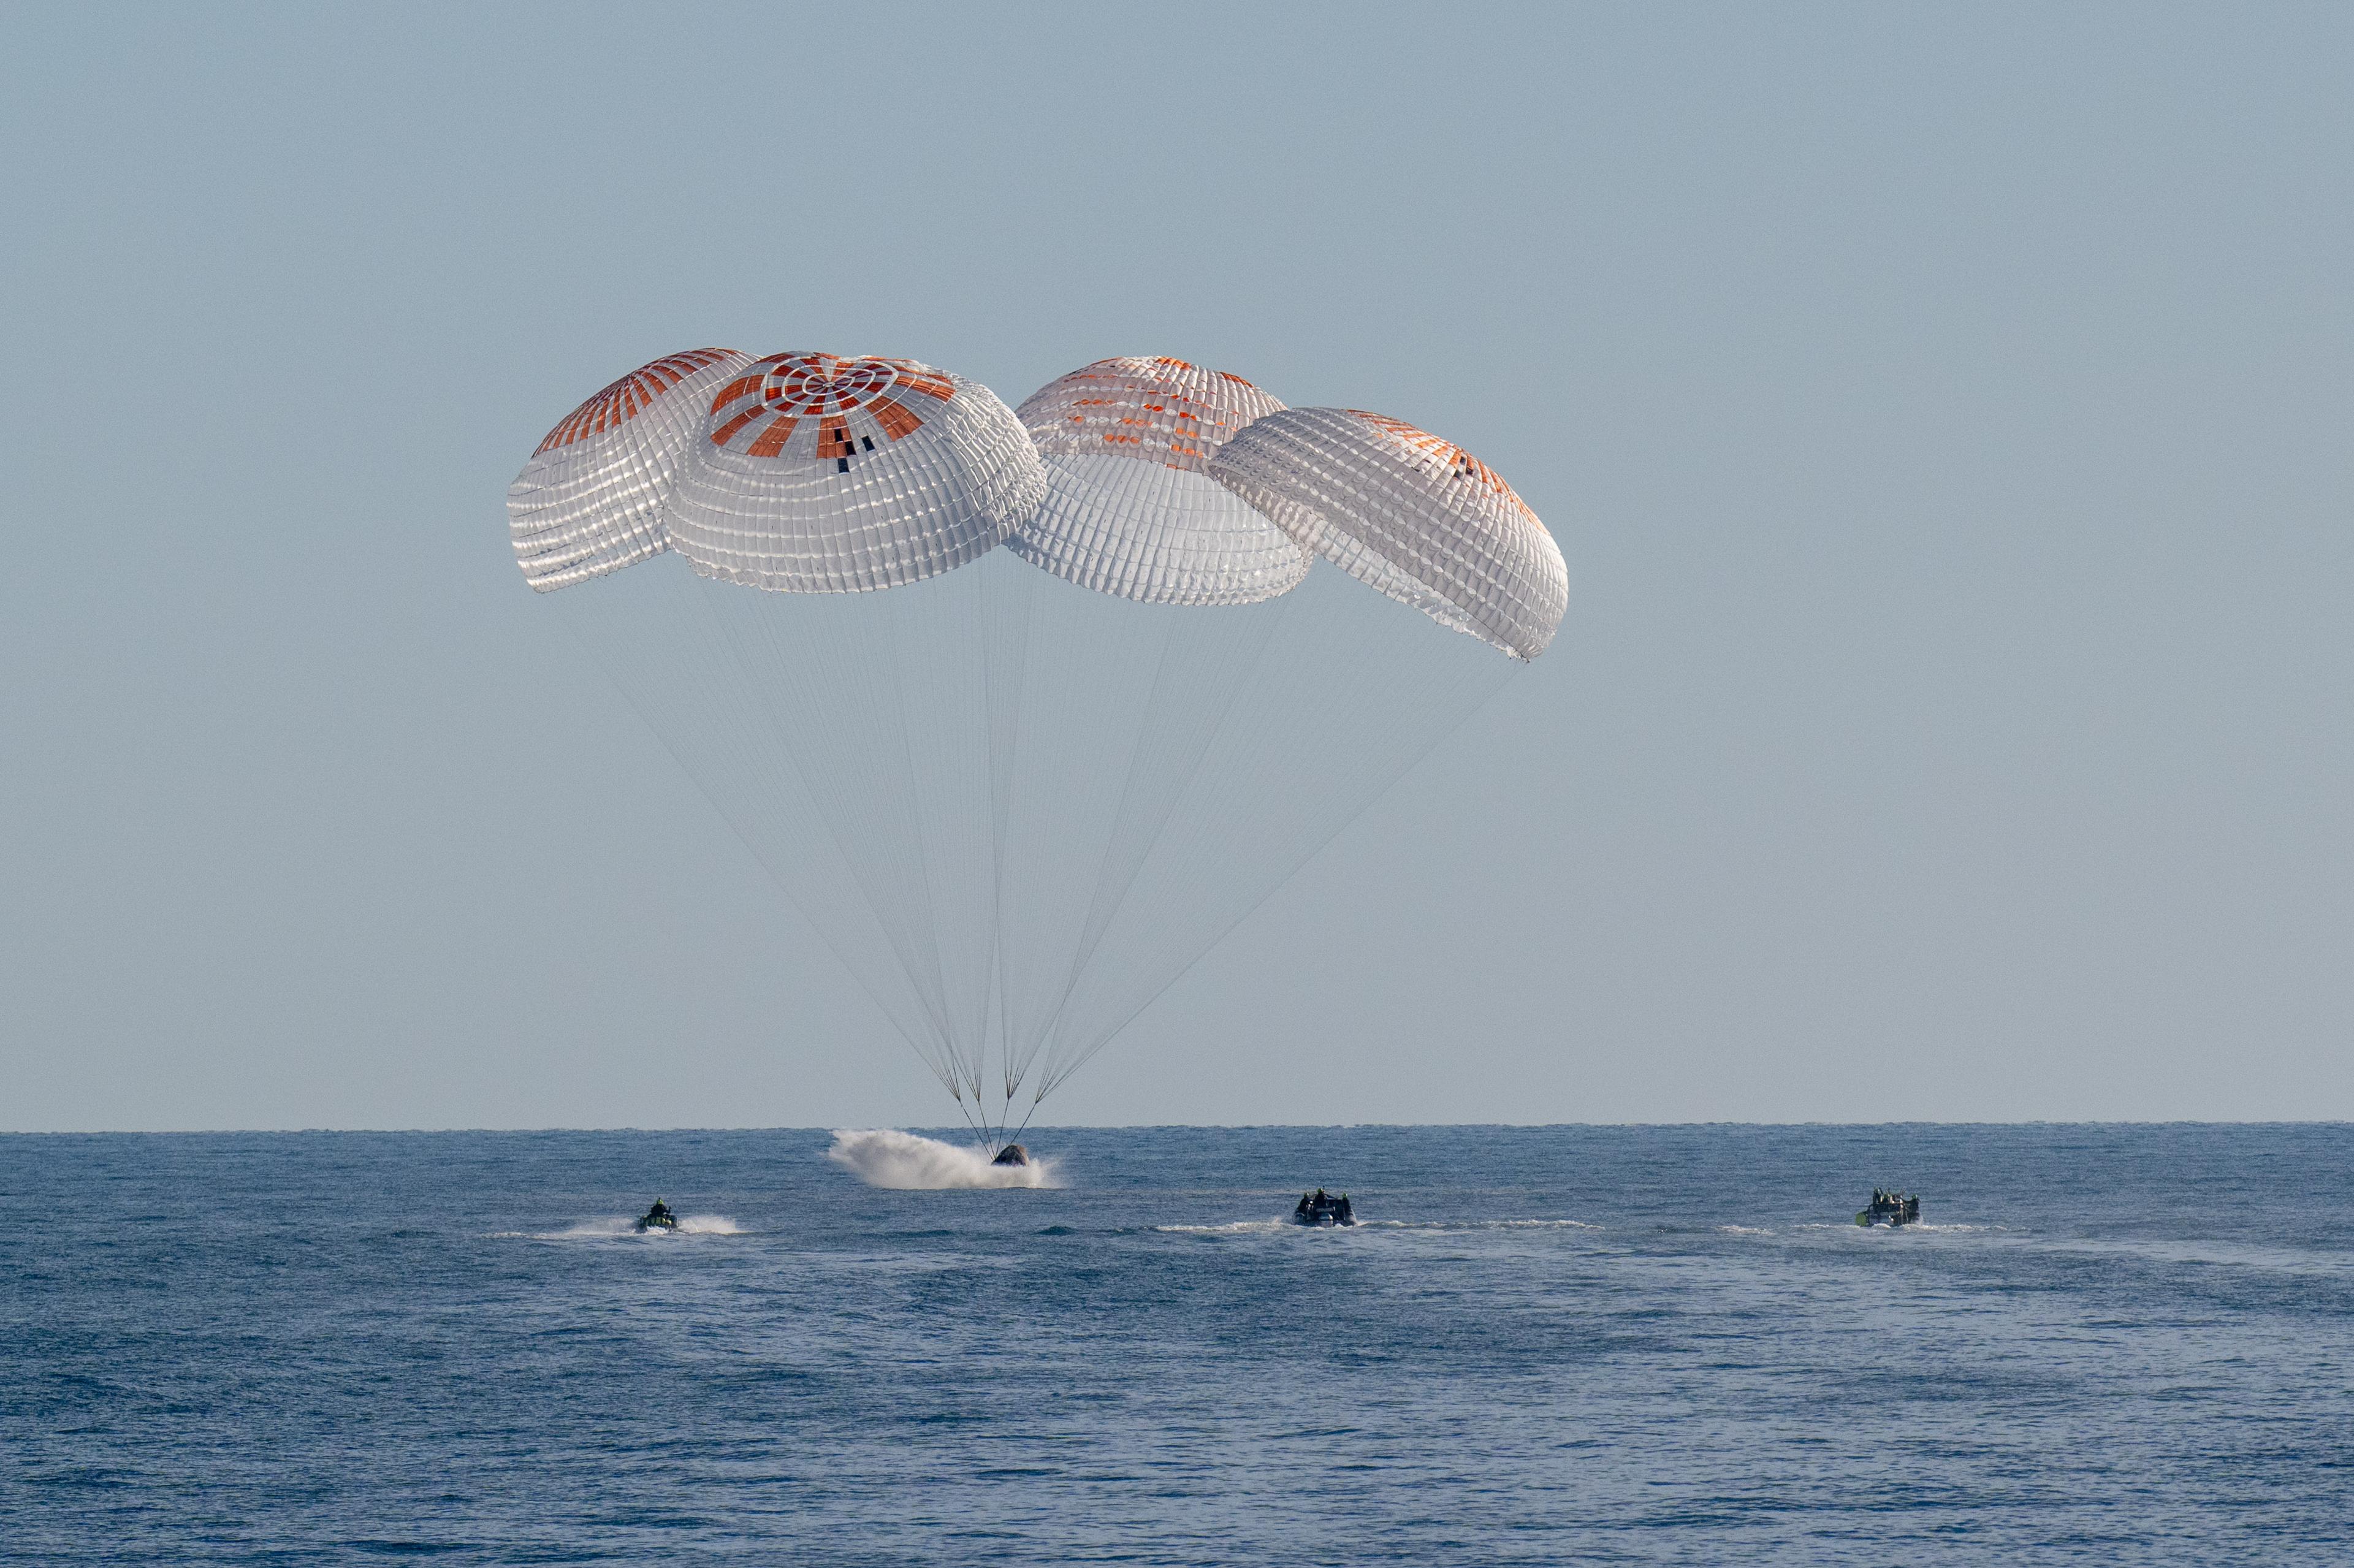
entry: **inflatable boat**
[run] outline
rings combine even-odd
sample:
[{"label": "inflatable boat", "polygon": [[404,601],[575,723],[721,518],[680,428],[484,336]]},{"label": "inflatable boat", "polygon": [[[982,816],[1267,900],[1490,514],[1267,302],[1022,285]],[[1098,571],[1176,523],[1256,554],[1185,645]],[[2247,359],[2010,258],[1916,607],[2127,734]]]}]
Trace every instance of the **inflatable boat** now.
[{"label": "inflatable boat", "polygon": [[1311,1193],[1304,1193],[1291,1216],[1292,1223],[1304,1225],[1321,1226],[1352,1226],[1356,1224],[1350,1199],[1345,1194],[1332,1196],[1319,1188]]},{"label": "inflatable boat", "polygon": [[1855,1216],[1855,1224],[1860,1226],[1893,1228],[1920,1223],[1920,1202],[1917,1195],[1903,1194],[1874,1188],[1871,1203]]}]

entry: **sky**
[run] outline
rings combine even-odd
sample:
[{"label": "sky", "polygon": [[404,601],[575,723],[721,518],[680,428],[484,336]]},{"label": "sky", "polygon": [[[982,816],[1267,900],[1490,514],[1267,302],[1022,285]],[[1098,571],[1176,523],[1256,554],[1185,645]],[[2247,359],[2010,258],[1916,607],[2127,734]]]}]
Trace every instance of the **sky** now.
[{"label": "sky", "polygon": [[503,496],[543,433],[584,397],[647,358],[702,344],[908,355],[1022,396],[1102,355],[1172,355],[1246,376],[1291,404],[1370,407],[1458,440],[1503,474],[1554,531],[1572,577],[1559,641],[1048,1103],[1068,1124],[2354,1118],[2354,10],[2135,5],[46,6],[0,9],[0,1110],[6,1129],[916,1125],[953,1121],[948,1099],[514,568]]}]

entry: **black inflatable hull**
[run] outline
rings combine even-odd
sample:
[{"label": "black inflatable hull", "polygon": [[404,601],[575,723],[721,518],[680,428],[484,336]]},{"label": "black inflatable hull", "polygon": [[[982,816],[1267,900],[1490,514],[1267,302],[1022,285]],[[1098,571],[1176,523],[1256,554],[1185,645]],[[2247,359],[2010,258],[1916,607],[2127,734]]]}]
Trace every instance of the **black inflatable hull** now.
[{"label": "black inflatable hull", "polygon": [[1855,1215],[1855,1224],[1865,1227],[1897,1228],[1920,1223],[1920,1202],[1916,1195],[1905,1194],[1875,1194],[1873,1202]]},{"label": "black inflatable hull", "polygon": [[1299,1225],[1330,1227],[1352,1226],[1356,1224],[1352,1205],[1346,1197],[1337,1198],[1304,1198],[1290,1216],[1290,1222]]}]

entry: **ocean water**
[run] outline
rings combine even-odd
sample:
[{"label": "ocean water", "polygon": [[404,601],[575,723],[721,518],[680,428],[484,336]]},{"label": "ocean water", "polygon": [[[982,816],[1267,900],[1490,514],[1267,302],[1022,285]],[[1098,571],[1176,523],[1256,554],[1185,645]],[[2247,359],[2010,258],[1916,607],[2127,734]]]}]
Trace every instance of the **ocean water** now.
[{"label": "ocean water", "polygon": [[[2341,1563],[2354,1556],[2354,1127],[2270,1126],[1032,1130],[1061,1186],[1017,1191],[879,1191],[827,1160],[824,1131],[17,1137],[0,1139],[0,1198],[14,1219],[0,1261],[0,1559],[11,1563]],[[1923,1228],[1866,1233],[1849,1222],[1875,1182],[1921,1192]],[[1351,1192],[1358,1229],[1309,1233],[1278,1222],[1306,1185]],[[690,1234],[638,1237],[622,1226],[658,1192],[691,1219]]]}]

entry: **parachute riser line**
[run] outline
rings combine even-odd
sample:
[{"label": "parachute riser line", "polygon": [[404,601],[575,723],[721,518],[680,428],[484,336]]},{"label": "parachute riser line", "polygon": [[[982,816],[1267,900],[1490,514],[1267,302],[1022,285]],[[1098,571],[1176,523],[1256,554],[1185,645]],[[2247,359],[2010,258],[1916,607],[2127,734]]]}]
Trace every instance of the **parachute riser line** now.
[{"label": "parachute riser line", "polygon": [[1108,359],[1055,381],[1013,413],[981,385],[907,359],[701,349],[664,357],[610,385],[553,430],[509,491],[510,535],[533,588],[566,588],[567,627],[952,1098],[971,1134],[1000,1151],[1054,1093],[1471,715],[1556,634],[1567,587],[1557,547],[1516,493],[1465,451],[1396,420],[1350,409],[1291,409],[1240,379],[1169,359]]}]

